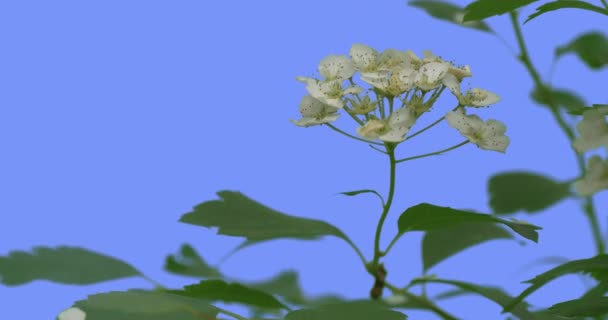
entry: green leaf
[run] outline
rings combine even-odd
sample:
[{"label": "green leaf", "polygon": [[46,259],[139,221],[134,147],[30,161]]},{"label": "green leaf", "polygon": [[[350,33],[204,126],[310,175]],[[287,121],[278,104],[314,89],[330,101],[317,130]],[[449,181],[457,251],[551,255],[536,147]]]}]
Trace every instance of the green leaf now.
[{"label": "green leaf", "polygon": [[537,103],[542,105],[551,106],[553,102],[560,107],[567,111],[573,111],[577,110],[586,105],[586,104],[582,97],[571,91],[566,89],[545,88],[546,92],[543,94],[541,90],[537,86],[531,93],[531,98]]},{"label": "green leaf", "polygon": [[270,279],[254,283],[247,283],[249,287],[273,294],[279,296],[289,303],[293,304],[311,306],[321,305],[331,303],[343,302],[343,299],[334,295],[327,295],[311,298],[306,296],[302,291],[298,275],[295,271],[289,270],[280,273],[276,276]]},{"label": "green leaf", "polygon": [[569,114],[576,115],[583,115],[584,112],[588,110],[595,109],[601,111],[599,112],[605,114],[607,110],[604,109],[608,109],[608,105],[606,104],[594,104],[590,107],[581,107],[574,110],[568,112]]},{"label": "green leaf", "polygon": [[578,37],[566,45],[556,48],[555,54],[558,58],[567,53],[574,53],[592,69],[599,69],[608,64],[608,39],[602,32],[589,32]]},{"label": "green leaf", "polygon": [[513,171],[498,174],[491,177],[488,183],[488,191],[490,196],[489,205],[496,214],[508,214],[523,210],[527,212],[535,212],[548,207],[556,203],[570,195],[569,184],[555,181],[548,177],[534,173],[519,171]]},{"label": "green leaf", "polygon": [[423,269],[426,271],[438,263],[463,250],[490,240],[503,239],[509,239],[513,238],[511,234],[501,227],[494,224],[480,223],[462,223],[455,225],[456,226],[427,231],[422,241],[422,251]]},{"label": "green leaf", "polygon": [[243,237],[249,240],[268,240],[281,238],[316,239],[322,236],[332,235],[348,241],[344,233],[337,228],[323,221],[292,216],[288,215],[265,206],[247,197],[239,192],[227,191],[221,191],[217,193],[221,199],[204,202],[196,206],[193,211],[185,214],[181,217],[180,222],[206,227],[218,227],[218,234]]},{"label": "green leaf", "polygon": [[289,309],[283,304],[271,295],[262,291],[250,288],[237,283],[227,283],[221,280],[206,280],[194,285],[185,286],[183,290],[170,290],[169,292],[174,294],[211,301],[220,301],[230,303],[240,303],[261,308],[274,309]]},{"label": "green leaf", "polygon": [[399,232],[404,233],[410,231],[429,231],[453,226],[464,223],[499,223],[507,226],[517,233],[526,238],[535,242],[538,242],[538,233],[535,231],[542,228],[520,221],[508,221],[489,215],[476,213],[444,207],[437,206],[426,203],[422,203],[404,210],[398,221]]},{"label": "green leaf", "polygon": [[476,29],[481,31],[493,33],[492,29],[485,23],[480,21],[462,22],[462,18],[464,15],[464,9],[451,3],[435,0],[414,0],[409,2],[409,5],[415,7],[419,8],[425,11],[430,15],[441,20],[447,21],[461,26]]},{"label": "green leaf", "polygon": [[197,277],[202,278],[217,278],[222,277],[222,274],[215,268],[208,265],[196,251],[194,248],[187,244],[183,244],[180,249],[179,253],[167,256],[165,262],[164,269],[169,272],[180,275]]},{"label": "green leaf", "polygon": [[359,320],[368,320],[372,319],[385,320],[402,320],[406,319],[406,315],[392,310],[388,308],[381,303],[373,301],[354,301],[342,303],[325,305],[314,308],[302,309],[290,312],[286,315],[285,320],[334,320],[338,319]]},{"label": "green leaf", "polygon": [[492,16],[505,14],[518,8],[522,7],[538,0],[511,0],[507,1],[487,0],[478,0],[467,5],[464,9],[466,13],[463,20],[466,21],[479,21]]},{"label": "green leaf", "polygon": [[345,195],[350,196],[354,196],[365,193],[373,193],[381,200],[383,207],[385,202],[384,199],[377,191],[369,189],[361,189],[363,190],[359,190],[344,192],[339,193]]},{"label": "green leaf", "polygon": [[524,24],[541,15],[548,12],[561,9],[568,8],[573,8],[587,10],[595,12],[606,15],[608,15],[608,10],[602,8],[586,2],[578,0],[556,0],[558,1],[551,2],[544,4],[537,8],[535,13],[531,14],[524,23]]},{"label": "green leaf", "polygon": [[549,282],[557,278],[567,274],[578,273],[589,273],[595,278],[600,281],[608,281],[608,255],[603,254],[587,259],[577,260],[571,261],[551,269],[548,271],[539,275],[532,279],[524,282],[532,284],[531,286],[524,290],[512,303],[505,307],[504,311],[508,311],[528,296]]},{"label": "green leaf", "polygon": [[554,314],[567,317],[582,316],[590,317],[604,315],[608,314],[608,297],[594,297],[592,298],[584,298],[566,301],[554,305],[549,308],[549,311]]},{"label": "green leaf", "polygon": [[87,320],[163,320],[167,319],[178,320],[198,320],[202,318],[214,319],[218,313],[218,309],[204,301],[162,292],[155,292],[140,290],[132,290],[125,292],[113,292],[89,295],[87,299],[75,303],[75,306],[83,310],[87,315]]},{"label": "green leaf", "polygon": [[132,266],[115,258],[81,248],[62,246],[54,248],[40,246],[33,248],[31,253],[22,251],[11,251],[8,256],[0,256],[0,281],[7,286],[14,286],[28,283],[35,280],[47,280],[58,283],[67,284],[90,284],[127,277],[140,276],[139,272]]},{"label": "green leaf", "polygon": [[[502,290],[498,288],[494,287],[477,285],[470,283],[460,281],[434,278],[420,278],[412,281],[412,284],[421,283],[438,283],[451,285],[460,289],[460,292],[451,292],[442,296],[442,298],[453,297],[463,293],[472,293],[477,294],[487,299],[496,303],[502,307],[509,305],[509,303],[513,301],[513,298]],[[524,304],[520,304],[519,306],[510,312],[521,320],[536,320],[535,316],[528,310],[528,306]]]}]

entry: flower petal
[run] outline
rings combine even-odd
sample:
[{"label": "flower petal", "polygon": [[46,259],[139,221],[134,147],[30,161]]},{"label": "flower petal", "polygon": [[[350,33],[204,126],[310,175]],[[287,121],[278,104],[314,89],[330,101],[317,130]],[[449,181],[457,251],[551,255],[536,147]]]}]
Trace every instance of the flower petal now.
[{"label": "flower petal", "polygon": [[319,65],[318,69],[320,74],[327,80],[332,80],[339,79],[344,80],[349,78],[353,76],[355,70],[350,61],[346,56],[342,55],[329,55],[322,60]]},{"label": "flower petal", "polygon": [[478,107],[483,107],[491,105],[496,103],[501,100],[499,96],[489,91],[478,88],[473,88],[464,95],[460,101],[460,103],[467,106]]},{"label": "flower petal", "polygon": [[352,64],[354,68],[362,72],[372,71],[375,68],[379,54],[378,51],[366,45],[362,44],[353,44],[349,52],[349,54],[352,60]]}]

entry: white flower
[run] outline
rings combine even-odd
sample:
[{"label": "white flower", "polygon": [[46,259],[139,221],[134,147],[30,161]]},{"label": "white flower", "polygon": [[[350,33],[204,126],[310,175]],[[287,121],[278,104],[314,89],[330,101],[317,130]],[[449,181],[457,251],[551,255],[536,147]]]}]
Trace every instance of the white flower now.
[{"label": "white flower", "polygon": [[386,142],[400,142],[404,140],[404,137],[413,125],[416,119],[410,110],[406,108],[401,108],[396,110],[385,120],[371,119],[364,125],[358,128],[357,129],[357,134],[364,138],[372,140],[379,139]]},{"label": "white flower", "polygon": [[362,92],[363,88],[356,86],[350,86],[343,89],[342,84],[343,80],[339,79],[324,81],[312,78],[304,77],[296,77],[297,80],[305,83],[309,95],[328,105],[339,109],[344,107],[345,103],[342,99],[345,96],[349,94],[358,94]]},{"label": "white flower", "polygon": [[471,77],[472,73],[469,66],[467,65],[466,65],[462,67],[456,67],[451,64],[450,65],[448,69],[448,73],[453,75],[457,77],[458,80],[461,80],[466,77]]},{"label": "white flower", "polygon": [[346,56],[342,55],[329,55],[322,60],[319,65],[318,68],[319,73],[324,77],[326,81],[337,80],[344,80],[349,78],[353,76],[355,70],[351,62]]},{"label": "white flower", "polygon": [[503,134],[506,132],[506,126],[502,123],[496,120],[488,120],[484,122],[476,115],[465,115],[463,109],[460,108],[455,111],[448,112],[445,117],[451,127],[455,128],[471,142],[475,144],[480,148],[486,150],[494,150],[504,153],[510,142],[509,138]]},{"label": "white flower", "polygon": [[483,89],[478,88],[474,88],[469,90],[463,95],[460,90],[460,80],[454,75],[450,73],[447,73],[442,80],[442,84],[446,86],[457,98],[460,104],[464,106],[479,107],[483,107],[491,105],[496,103],[500,101],[500,97],[494,93]]},{"label": "white flower", "polygon": [[431,62],[427,62],[422,64],[416,75],[415,82],[416,86],[424,91],[428,91],[436,88],[440,86],[445,75],[448,73],[449,65],[448,63],[441,61],[433,61]]},{"label": "white flower", "polygon": [[599,191],[603,189],[608,189],[608,162],[596,155],[591,157],[588,161],[588,170],[586,174],[582,179],[575,182],[574,186],[578,194],[582,196],[590,196]]},{"label": "white flower", "polygon": [[398,96],[412,88],[414,84],[415,74],[416,76],[415,70],[408,65],[402,65],[391,70],[378,71],[371,73],[362,73],[360,79],[385,93],[391,96]]},{"label": "white flower", "polygon": [[82,310],[78,308],[73,307],[68,309],[67,309],[60,313],[58,317],[58,320],[85,320],[86,318],[86,314]]},{"label": "white flower", "polygon": [[298,126],[307,127],[315,125],[319,125],[324,123],[328,123],[336,120],[340,116],[337,112],[338,109],[328,105],[316,99],[309,95],[305,95],[302,99],[299,106],[299,110],[302,116],[302,118],[296,121],[297,120],[290,119],[291,122]]},{"label": "white flower", "polygon": [[366,45],[362,44],[353,44],[349,52],[351,59],[353,67],[357,70],[363,73],[366,72],[376,71],[378,60],[379,55],[378,51]]},{"label": "white flower", "polygon": [[573,148],[578,152],[583,152],[597,148],[603,145],[604,146],[608,147],[608,125],[606,122],[605,117],[599,110],[593,109],[583,112],[583,119],[577,125],[577,130],[580,136],[573,141]]}]

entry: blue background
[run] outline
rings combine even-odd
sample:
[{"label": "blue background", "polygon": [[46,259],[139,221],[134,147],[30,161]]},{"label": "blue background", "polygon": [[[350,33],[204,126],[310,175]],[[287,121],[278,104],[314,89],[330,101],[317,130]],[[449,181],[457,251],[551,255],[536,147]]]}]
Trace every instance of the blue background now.
[{"label": "blue background", "polygon": [[[167,286],[180,286],[194,281],[162,272],[163,258],[185,242],[191,243],[213,264],[241,240],[215,235],[215,231],[178,223],[179,217],[200,202],[215,199],[216,190],[238,190],[263,203],[287,213],[325,220],[343,229],[370,257],[373,245],[373,234],[379,212],[377,199],[367,196],[348,198],[336,193],[369,187],[387,193],[388,160],[364,144],[344,137],[324,127],[298,128],[287,120],[299,117],[297,106],[306,89],[294,77],[314,75],[319,61],[328,54],[347,54],[352,43],[364,43],[378,49],[411,49],[419,55],[427,48],[448,60],[471,65],[474,75],[463,88],[480,87],[499,93],[503,100],[492,108],[476,111],[483,119],[496,118],[507,124],[511,145],[505,154],[480,150],[470,144],[445,155],[403,163],[398,169],[397,195],[382,241],[385,247],[393,236],[399,211],[421,202],[489,212],[486,182],[491,175],[505,170],[530,169],[565,181],[579,174],[568,142],[547,110],[530,102],[531,78],[506,46],[492,35],[438,21],[400,1],[324,0],[295,1],[4,1],[0,2],[0,198],[0,255],[41,245],[76,245],[121,258]],[[595,253],[589,229],[576,200],[569,199],[534,217],[518,215],[543,227],[539,244],[510,241],[491,241],[447,260],[431,270],[441,277],[501,286],[514,295],[525,287],[522,283],[550,265],[525,266],[539,257],[558,255],[570,259],[589,257]],[[261,280],[289,268],[297,268],[307,294],[337,293],[350,298],[366,297],[372,282],[355,255],[341,240],[326,238],[319,241],[274,241],[243,250],[221,266],[226,275],[246,280]],[[49,319],[90,293],[151,286],[138,278],[85,286],[67,286],[40,281],[17,287],[0,286],[2,319]],[[544,16],[522,27],[534,60],[543,75],[549,74],[554,47],[565,43],[584,31],[608,29],[606,17],[581,11],[565,10]],[[590,103],[606,103],[606,70],[592,73],[572,54],[559,61],[552,74],[553,84],[576,89]],[[400,285],[421,273],[419,242],[423,234],[410,234],[402,238],[386,261],[390,281]],[[463,139],[445,123],[397,148],[400,157],[435,151],[458,143]],[[444,302],[440,305],[466,319],[501,319],[500,306],[471,295]],[[578,276],[562,277],[530,297],[529,301],[541,307],[578,296],[585,287]],[[491,18],[489,23],[515,49],[516,45],[507,16]],[[424,119],[419,128],[444,114],[455,103],[447,94]],[[604,233],[606,226],[606,194],[596,196]],[[411,311],[411,319],[435,319],[429,312]],[[349,117],[342,117],[336,124],[354,133]],[[532,12],[534,6],[524,10],[524,16]]]}]

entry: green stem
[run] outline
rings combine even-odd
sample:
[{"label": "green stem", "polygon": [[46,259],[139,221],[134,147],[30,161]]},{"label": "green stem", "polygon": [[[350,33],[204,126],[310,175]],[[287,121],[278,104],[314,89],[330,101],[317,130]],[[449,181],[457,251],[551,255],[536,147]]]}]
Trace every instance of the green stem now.
[{"label": "green stem", "polygon": [[442,150],[425,154],[420,155],[401,159],[396,161],[396,163],[399,163],[412,160],[430,156],[441,154],[448,151],[455,149],[464,145],[468,143],[470,141],[466,140],[458,144]]},{"label": "green stem", "polygon": [[391,241],[388,246],[384,251],[382,254],[384,256],[388,254],[392,248],[404,233],[397,233]]},{"label": "green stem", "polygon": [[390,167],[389,171],[390,176],[388,196],[378,223],[375,234],[374,245],[374,254],[371,266],[374,268],[377,266],[382,253],[380,249],[380,239],[383,225],[390,209],[393,200],[395,188],[396,172],[396,168],[395,151],[396,145],[391,143],[386,143],[385,145],[387,153],[389,157]]},{"label": "green stem", "polygon": [[602,3],[607,10],[608,10],[608,2],[605,0],[601,0]]},{"label": "green stem", "polygon": [[[546,99],[550,107],[550,111],[557,122],[559,126],[566,135],[570,141],[574,141],[575,135],[574,130],[568,125],[559,111],[559,107],[554,99],[552,94],[542,80],[538,72],[534,67],[531,61],[518,21],[516,12],[512,11],[510,14],[510,20],[516,36],[520,52],[518,59],[522,62],[533,79],[535,86]],[[583,210],[590,224],[596,248],[598,254],[605,252],[605,244],[600,229],[596,211],[591,197],[585,197],[583,206]],[[586,172],[584,157],[573,149],[579,169],[583,176]]]},{"label": "green stem", "polygon": [[458,318],[445,311],[431,301],[424,297],[416,295],[407,291],[403,289],[399,289],[389,283],[385,282],[385,286],[391,290],[393,294],[402,295],[406,296],[407,298],[420,304],[429,310],[443,318],[445,320],[458,320]]},{"label": "green stem", "polygon": [[141,273],[140,272],[140,277],[147,281],[155,286],[157,290],[161,290],[163,291],[167,290],[167,288],[158,282]]},{"label": "green stem", "polygon": [[325,125],[326,125],[335,131],[340,133],[346,136],[356,140],[364,142],[370,144],[380,145],[382,146],[384,144],[376,142],[363,139],[350,134],[336,127],[329,123],[325,123]]},{"label": "green stem", "polygon": [[[404,141],[408,140],[420,134],[436,125],[445,119],[445,116],[438,119],[426,127],[406,137],[406,138]],[[460,104],[451,110],[454,111],[458,108],[462,106]]]},{"label": "green stem", "polygon": [[352,119],[360,125],[364,125],[364,122],[362,121],[354,114],[352,112],[347,106],[343,106],[345,107],[343,108]]}]

